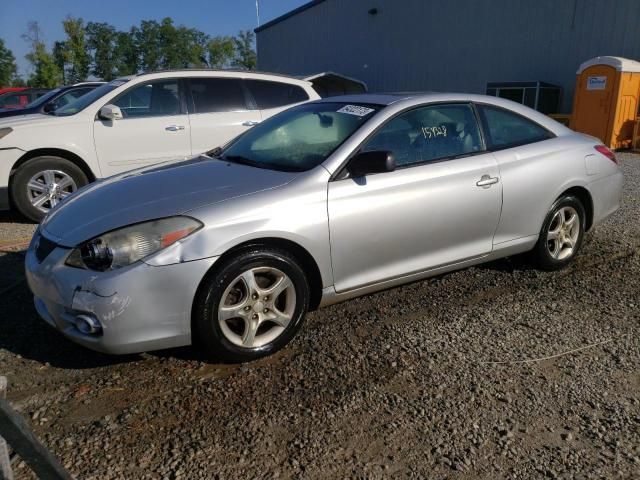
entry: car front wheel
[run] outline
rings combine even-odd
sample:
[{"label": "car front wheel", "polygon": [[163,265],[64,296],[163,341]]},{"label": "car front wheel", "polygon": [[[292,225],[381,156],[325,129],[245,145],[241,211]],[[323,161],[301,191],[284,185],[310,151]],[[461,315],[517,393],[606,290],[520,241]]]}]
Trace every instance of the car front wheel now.
[{"label": "car front wheel", "polygon": [[303,322],[309,303],[309,288],[303,271],[294,258],[285,251],[253,247],[238,253],[236,257],[227,261],[204,280],[195,301],[192,334],[194,342],[210,357],[233,363],[250,361],[274,353],[286,345],[296,334]]},{"label": "car front wheel", "polygon": [[40,156],[28,161],[18,169],[11,183],[12,200],[15,207],[25,217],[33,221],[38,222],[54,207],[61,201],[89,182],[87,176],[77,165],[63,158],[52,156]]},{"label": "car front wheel", "polygon": [[533,252],[538,265],[544,270],[558,270],[568,265],[573,259],[579,250],[583,241],[585,225],[585,210],[579,199],[573,196],[565,195],[557,200],[551,208],[542,227],[537,244]]}]

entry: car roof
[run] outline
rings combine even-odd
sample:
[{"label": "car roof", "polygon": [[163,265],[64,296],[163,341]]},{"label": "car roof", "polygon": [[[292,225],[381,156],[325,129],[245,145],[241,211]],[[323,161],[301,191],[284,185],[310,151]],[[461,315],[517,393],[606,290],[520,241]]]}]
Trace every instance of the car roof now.
[{"label": "car roof", "polygon": [[274,73],[251,70],[252,71],[237,69],[195,69],[174,69],[158,71],[145,72],[135,75],[121,77],[115,80],[130,80],[135,78],[148,77],[152,78],[185,77],[205,77],[213,75],[223,77],[272,80],[308,86],[313,85],[309,81],[283,74]]},{"label": "car roof", "polygon": [[413,94],[399,92],[397,93],[374,93],[354,94],[342,95],[330,97],[326,97],[316,101],[319,102],[333,102],[356,103],[362,103],[380,105],[390,105],[399,101],[411,98],[415,95]]},{"label": "car roof", "polygon": [[102,85],[106,83],[105,81],[101,81],[95,80],[97,81],[91,81],[79,82],[74,84],[68,85],[65,86],[69,87],[92,86],[98,86]]},{"label": "car roof", "polygon": [[323,98],[315,102],[334,102],[357,103],[366,103],[387,106],[400,103],[404,104],[408,106],[426,103],[457,102],[469,102],[489,104],[515,111],[530,116],[534,114],[544,115],[522,104],[498,97],[477,94],[463,93],[427,92],[398,92],[396,93],[369,93],[345,95]]},{"label": "car roof", "polygon": [[464,93],[416,92],[399,92],[397,93],[370,93],[338,96],[323,98],[314,102],[337,102],[371,104],[387,107],[393,106],[394,109],[403,109],[429,103],[468,102],[490,105],[511,111],[526,117],[538,123],[558,135],[574,132],[546,115],[519,103],[497,97],[484,95]]},{"label": "car roof", "polygon": [[67,90],[75,88],[84,87],[97,87],[105,84],[107,82],[100,81],[97,81],[93,82],[81,82],[73,84],[65,85],[58,87],[57,88],[61,90]]}]

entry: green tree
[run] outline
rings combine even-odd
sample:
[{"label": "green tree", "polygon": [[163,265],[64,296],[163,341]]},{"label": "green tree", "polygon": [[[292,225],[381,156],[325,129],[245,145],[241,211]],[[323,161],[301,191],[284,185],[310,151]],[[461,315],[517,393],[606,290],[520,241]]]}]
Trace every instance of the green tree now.
[{"label": "green tree", "polygon": [[208,35],[196,29],[189,29],[181,26],[181,33],[187,37],[188,51],[188,67],[192,67],[199,68],[206,67],[208,63],[207,58],[209,39]]},{"label": "green tree", "polygon": [[160,63],[160,67],[164,69],[174,69],[194,67],[201,67],[206,65],[206,48],[208,40],[208,36],[199,30],[188,28],[184,26],[175,26],[171,18],[164,18],[159,27]]},{"label": "green tree", "polygon": [[65,68],[67,61],[67,55],[66,50],[67,48],[64,41],[55,41],[52,51],[54,62],[60,70],[62,77],[62,84],[66,83],[65,80]]},{"label": "green tree", "polygon": [[255,36],[253,32],[249,30],[244,31],[240,31],[238,35],[234,38],[235,50],[234,66],[248,70],[252,70],[256,68],[257,64],[257,56],[253,46]]},{"label": "green tree", "polygon": [[0,87],[10,85],[16,80],[17,66],[15,62],[15,58],[11,50],[6,47],[4,40],[0,39]]},{"label": "green tree", "polygon": [[61,71],[54,59],[53,55],[48,52],[42,38],[42,32],[37,21],[28,22],[27,31],[22,38],[29,43],[31,50],[25,57],[32,65],[33,71],[27,82],[29,86],[38,87],[54,87],[62,82],[62,77]]},{"label": "green tree", "polygon": [[129,32],[117,32],[115,41],[114,54],[116,74],[120,76],[136,74],[139,70],[139,52],[136,40],[139,31],[136,27],[132,27]]},{"label": "green tree", "polygon": [[117,59],[115,53],[116,43],[118,34],[113,26],[106,23],[89,22],[85,28],[87,45],[92,59],[92,74],[99,78],[108,81],[114,78],[117,66]]},{"label": "green tree", "polygon": [[167,17],[162,20],[158,30],[159,34],[159,39],[160,67],[163,69],[170,69],[183,68],[186,55],[186,39],[173,24],[172,19]]},{"label": "green tree", "polygon": [[65,56],[66,64],[65,80],[70,83],[74,83],[86,80],[89,73],[90,65],[90,58],[86,41],[84,23],[81,18],[74,18],[69,16],[62,22],[67,38],[64,43],[65,47]]},{"label": "green tree", "polygon": [[235,45],[234,38],[229,36],[217,36],[211,39],[210,39],[207,45],[207,54],[208,66],[212,68],[223,68],[231,66],[235,57]]},{"label": "green tree", "polygon": [[150,71],[159,70],[161,63],[160,38],[160,25],[155,21],[142,21],[139,28],[136,31],[135,36],[137,48],[139,52],[140,65],[141,71]]}]

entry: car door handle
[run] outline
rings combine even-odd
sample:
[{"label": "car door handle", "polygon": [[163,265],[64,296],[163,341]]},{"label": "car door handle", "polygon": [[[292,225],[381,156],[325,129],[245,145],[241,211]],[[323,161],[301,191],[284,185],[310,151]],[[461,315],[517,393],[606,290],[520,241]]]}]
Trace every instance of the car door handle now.
[{"label": "car door handle", "polygon": [[165,130],[170,131],[175,131],[184,130],[185,128],[185,126],[181,125],[171,125],[166,127],[165,126]]},{"label": "car door handle", "polygon": [[254,126],[260,123],[259,121],[249,120],[247,121],[245,121],[241,124],[244,126]]},{"label": "car door handle", "polygon": [[492,177],[489,175],[483,175],[480,180],[476,183],[477,186],[485,188],[489,188],[492,184],[498,183],[499,179],[498,177]]}]

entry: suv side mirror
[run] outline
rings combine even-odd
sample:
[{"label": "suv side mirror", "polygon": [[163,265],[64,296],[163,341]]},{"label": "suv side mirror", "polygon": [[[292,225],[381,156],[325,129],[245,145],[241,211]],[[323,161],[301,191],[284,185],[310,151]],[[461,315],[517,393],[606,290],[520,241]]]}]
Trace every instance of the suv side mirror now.
[{"label": "suv side mirror", "polygon": [[369,151],[359,153],[349,161],[347,168],[348,171],[352,177],[361,177],[369,174],[390,172],[394,171],[396,167],[395,160],[391,152],[387,151]]},{"label": "suv side mirror", "polygon": [[54,102],[50,102],[46,104],[45,104],[43,108],[43,112],[45,113],[49,113],[54,111],[56,108]]},{"label": "suv side mirror", "polygon": [[99,119],[110,121],[123,119],[123,115],[121,109],[117,106],[109,104],[102,107],[98,114]]}]

